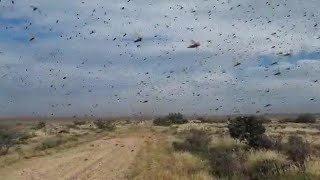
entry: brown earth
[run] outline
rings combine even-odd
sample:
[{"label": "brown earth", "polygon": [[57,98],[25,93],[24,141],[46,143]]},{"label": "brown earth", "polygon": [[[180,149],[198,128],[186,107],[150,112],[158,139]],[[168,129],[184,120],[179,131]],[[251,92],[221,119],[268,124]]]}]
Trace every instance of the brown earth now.
[{"label": "brown earth", "polygon": [[106,138],[93,141],[55,154],[42,157],[37,157],[11,165],[0,170],[0,179],[11,180],[55,180],[59,179],[72,180],[98,180],[127,179],[126,177],[128,171],[132,165],[138,152],[144,141],[143,138],[133,137],[127,137],[123,138],[118,138],[108,139]]}]

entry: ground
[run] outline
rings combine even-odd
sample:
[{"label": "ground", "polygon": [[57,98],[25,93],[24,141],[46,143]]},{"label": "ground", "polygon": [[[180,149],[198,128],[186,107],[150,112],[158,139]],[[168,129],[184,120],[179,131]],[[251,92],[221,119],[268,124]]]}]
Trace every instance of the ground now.
[{"label": "ground", "polygon": [[[178,151],[172,146],[173,142],[182,141],[190,133],[189,129],[200,129],[208,132],[211,139],[210,147],[244,147],[245,145],[229,137],[226,122],[220,121],[205,123],[195,121],[180,125],[173,125],[164,127],[152,125],[152,121],[136,121],[118,120],[112,122],[116,125],[116,129],[98,129],[92,121],[88,120],[81,123],[68,120],[45,121],[46,127],[39,127],[39,121],[16,122],[18,121],[1,122],[0,127],[14,130],[28,135],[13,146],[6,155],[0,156],[0,179],[11,180],[19,179],[24,180],[77,179],[81,180],[90,179],[128,179],[147,180],[151,179],[182,180],[186,179],[203,180],[216,179],[218,176],[212,172],[212,165],[207,157],[190,151]],[[320,175],[320,155],[319,151],[320,143],[319,138],[320,134],[319,121],[313,124],[299,123],[281,123],[273,120],[265,124],[267,136],[282,136],[285,142],[288,136],[297,134],[310,142],[312,150],[311,156],[306,162],[306,169],[304,174],[310,174],[309,179],[317,179]],[[251,172],[255,165],[263,159],[276,160],[285,164],[290,164],[290,174],[296,174],[300,171],[289,161],[284,153],[273,150],[251,150],[244,152],[246,158],[241,160],[241,166],[245,167],[246,173]],[[251,177],[251,174],[246,174],[246,177]]]},{"label": "ground", "polygon": [[39,179],[53,180],[58,178],[61,179],[89,179],[93,180],[104,179],[126,179],[125,175],[132,163],[143,142],[143,138],[131,137],[127,137],[125,138],[102,138],[59,153],[46,156],[33,158],[4,168],[0,171],[0,174],[8,180],[22,179],[29,180],[41,180]]}]

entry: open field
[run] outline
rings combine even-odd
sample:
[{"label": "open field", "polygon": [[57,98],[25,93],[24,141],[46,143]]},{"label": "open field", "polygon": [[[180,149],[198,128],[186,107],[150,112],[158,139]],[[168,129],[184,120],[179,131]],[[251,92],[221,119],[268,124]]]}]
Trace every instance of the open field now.
[{"label": "open field", "polygon": [[[271,120],[262,124],[266,129],[265,133],[269,138],[281,137],[280,146],[286,147],[291,136],[300,136],[309,146],[306,158],[298,163],[290,158],[285,148],[253,148],[245,143],[230,137],[226,119],[222,120],[201,121],[196,120],[181,124],[171,124],[164,126],[155,126],[151,120],[139,121],[129,121],[125,119],[112,120],[105,124],[83,119],[79,120],[39,121],[0,121],[0,127],[3,132],[15,132],[15,140],[8,150],[0,156],[0,179],[12,180],[21,179],[25,180],[56,179],[146,179],[177,180],[192,179],[196,180],[219,179],[320,179],[320,122],[306,123],[280,122],[278,118],[271,118]],[[300,156],[300,152],[294,152]]]}]

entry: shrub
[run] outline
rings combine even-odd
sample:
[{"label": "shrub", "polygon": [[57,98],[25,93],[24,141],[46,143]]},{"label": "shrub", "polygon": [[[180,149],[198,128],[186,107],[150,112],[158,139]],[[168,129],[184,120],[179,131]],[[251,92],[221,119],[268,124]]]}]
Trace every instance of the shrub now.
[{"label": "shrub", "polygon": [[86,121],[75,120],[74,122],[73,120],[73,123],[75,126],[82,125],[86,124]]},{"label": "shrub", "polygon": [[264,116],[259,116],[258,119],[260,121],[264,124],[267,124],[272,122],[271,119],[268,118]]},{"label": "shrub", "polygon": [[315,123],[316,121],[315,115],[314,117],[312,114],[302,114],[300,115],[296,118],[294,122],[297,123]]},{"label": "shrub", "polygon": [[270,139],[272,142],[272,149],[279,151],[281,151],[283,148],[282,139],[283,141],[283,136],[281,135],[273,135],[275,136],[271,136]]},{"label": "shrub", "polygon": [[170,126],[171,124],[171,122],[168,118],[164,117],[159,117],[157,118],[153,121],[154,125],[161,126]]},{"label": "shrub", "polygon": [[60,137],[50,137],[52,138],[48,138],[43,141],[40,146],[36,147],[37,150],[43,150],[51,148],[56,147],[64,143],[63,139]]},{"label": "shrub", "polygon": [[283,118],[285,119],[281,119],[277,122],[281,123],[285,123],[294,122],[294,120],[290,118]]},{"label": "shrub", "polygon": [[34,134],[27,133],[25,132],[21,132],[23,133],[18,133],[18,137],[19,136],[17,140],[19,141],[16,143],[21,144],[27,143],[26,142],[27,140],[35,136]]},{"label": "shrub", "polygon": [[266,135],[265,134],[258,136],[254,136],[251,138],[250,139],[249,144],[251,147],[258,148],[270,149],[274,147],[274,142]]},{"label": "shrub", "polygon": [[98,120],[94,121],[94,123],[98,129],[107,130],[111,131],[115,129],[116,127],[113,121],[109,120]]},{"label": "shrub", "polygon": [[201,122],[207,122],[207,119],[204,117],[199,116],[195,118],[197,119],[195,120],[199,120]]},{"label": "shrub", "polygon": [[180,143],[176,142],[173,143],[174,148],[178,150],[184,150],[193,152],[200,151],[207,151],[209,143],[210,143],[211,139],[210,135],[207,132],[203,130],[195,129],[191,129],[183,142]]},{"label": "shrub", "polygon": [[309,156],[311,152],[310,144],[308,142],[304,141],[302,137],[294,135],[295,136],[289,136],[288,141],[285,145],[284,148],[285,152],[287,155],[289,160],[291,160],[297,165],[304,170],[305,170],[305,162]]},{"label": "shrub", "polygon": [[208,159],[211,171],[215,176],[224,177],[229,177],[229,178],[235,175],[236,174],[240,173],[241,169],[242,154],[240,152],[242,151],[234,151],[234,149],[227,147],[219,146],[210,149],[208,155]]},{"label": "shrub", "polygon": [[302,114],[300,115],[296,118],[295,119],[291,118],[287,118],[279,120],[279,123],[290,123],[288,122],[295,123],[315,123],[316,121],[316,119],[314,115],[310,114]]},{"label": "shrub", "polygon": [[240,140],[240,142],[243,142],[247,144],[252,147],[257,148],[262,147],[266,148],[270,146],[271,141],[264,135],[265,131],[265,127],[263,126],[262,122],[257,119],[256,117],[252,116],[244,116],[246,117],[241,116],[233,120],[231,120],[227,126],[229,131],[229,133],[232,138]]},{"label": "shrub", "polygon": [[184,116],[180,113],[168,113],[170,114],[166,117],[173,123],[171,124],[183,124],[188,123],[188,120],[184,118]]},{"label": "shrub", "polygon": [[249,175],[250,179],[255,180],[261,180],[266,179],[264,180],[274,179],[278,179],[275,177],[278,177],[285,173],[285,172],[288,167],[288,165],[280,161],[273,159],[263,159],[265,160],[258,161],[253,164],[247,171],[248,175]]},{"label": "shrub", "polygon": [[209,118],[208,120],[207,118],[205,122],[208,123],[225,123],[228,121],[226,119],[220,118]]},{"label": "shrub", "polygon": [[10,148],[15,145],[19,136],[17,132],[11,130],[1,129],[0,130],[0,155],[4,155],[7,154]]},{"label": "shrub", "polygon": [[153,122],[155,125],[162,126],[170,126],[172,124],[181,124],[188,123],[188,120],[184,118],[184,116],[180,113],[169,113],[167,116],[163,117],[156,118]]},{"label": "shrub", "polygon": [[44,128],[46,125],[46,123],[44,122],[38,122],[33,129],[38,130]]}]

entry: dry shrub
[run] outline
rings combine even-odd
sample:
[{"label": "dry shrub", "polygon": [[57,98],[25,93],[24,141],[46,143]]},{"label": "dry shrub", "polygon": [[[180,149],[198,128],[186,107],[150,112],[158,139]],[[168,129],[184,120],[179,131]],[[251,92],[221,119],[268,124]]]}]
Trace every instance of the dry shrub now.
[{"label": "dry shrub", "polygon": [[56,147],[61,145],[62,144],[66,142],[60,137],[49,137],[51,138],[46,138],[40,145],[36,147],[36,150],[43,150]]},{"label": "dry shrub", "polygon": [[168,118],[164,117],[159,117],[153,120],[153,124],[157,126],[170,126],[172,124],[170,120]]},{"label": "dry shrub", "polygon": [[104,130],[113,131],[116,127],[113,121],[109,120],[97,120],[95,121],[94,122],[94,123],[98,129]]},{"label": "dry shrub", "polygon": [[305,170],[305,163],[311,152],[310,144],[301,137],[300,136],[292,135],[294,136],[289,136],[288,141],[284,146],[284,150],[289,160],[293,161],[298,167],[302,168],[302,170]]},{"label": "dry shrub", "polygon": [[76,120],[72,122],[74,123],[73,124],[76,126],[85,125],[86,123],[86,121]]},{"label": "dry shrub", "polygon": [[191,152],[203,151],[207,151],[209,143],[210,143],[211,139],[211,138],[207,131],[206,131],[202,129],[190,129],[188,133],[183,142],[175,142],[173,143],[173,147],[178,150],[190,151]]},{"label": "dry shrub", "polygon": [[231,177],[240,172],[241,166],[241,164],[238,158],[238,155],[231,150],[230,149],[220,148],[212,148],[209,150],[208,159],[209,163],[211,170],[211,171],[215,176],[222,177]]},{"label": "dry shrub", "polygon": [[161,117],[157,118],[153,121],[154,125],[161,126],[170,126],[172,124],[183,124],[188,123],[188,120],[180,113],[169,113],[167,116],[163,117]]},{"label": "dry shrub", "polygon": [[297,123],[315,123],[316,121],[316,119],[314,115],[310,114],[302,114],[300,115],[296,118],[294,122]]},{"label": "dry shrub", "polygon": [[284,118],[277,121],[280,123],[289,123],[294,121],[294,119],[290,118]]},{"label": "dry shrub", "polygon": [[19,136],[17,132],[12,130],[4,129],[0,129],[0,156],[3,155],[7,154],[10,148],[16,144]]},{"label": "dry shrub", "polygon": [[39,130],[45,127],[46,127],[46,123],[42,121],[40,122],[39,122],[31,129],[38,130]]},{"label": "dry shrub", "polygon": [[258,116],[257,119],[264,124],[267,124],[272,122],[271,119],[268,118],[264,116]]},{"label": "dry shrub", "polygon": [[264,180],[275,179],[280,176],[284,174],[288,168],[289,167],[288,164],[282,162],[275,159],[263,159],[265,160],[258,161],[253,164],[247,171],[249,177],[253,180]]},{"label": "dry shrub", "polygon": [[167,139],[161,135],[157,135],[157,140],[147,141],[145,145],[141,150],[136,161],[136,165],[132,169],[129,175],[128,179],[139,180],[150,180],[154,179],[169,180],[184,180],[188,179],[193,180],[211,180],[213,179],[208,172],[208,164],[200,158],[188,152],[178,152],[174,151],[169,145]]},{"label": "dry shrub", "polygon": [[291,123],[289,122],[294,123],[315,123],[316,121],[316,119],[314,115],[310,114],[302,114],[300,115],[296,118],[295,119],[291,118],[287,118],[279,120],[279,123]]}]

